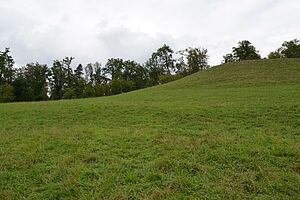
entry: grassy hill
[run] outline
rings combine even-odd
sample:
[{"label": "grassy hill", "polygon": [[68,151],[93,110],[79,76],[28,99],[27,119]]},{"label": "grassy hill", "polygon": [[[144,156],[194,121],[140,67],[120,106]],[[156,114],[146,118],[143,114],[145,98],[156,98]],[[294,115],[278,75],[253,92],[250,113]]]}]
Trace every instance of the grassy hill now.
[{"label": "grassy hill", "polygon": [[159,199],[253,199],[298,199],[300,195],[300,59],[272,60],[251,61],[221,65],[168,84],[120,95],[109,97],[74,100],[25,103],[0,104],[0,199]]}]

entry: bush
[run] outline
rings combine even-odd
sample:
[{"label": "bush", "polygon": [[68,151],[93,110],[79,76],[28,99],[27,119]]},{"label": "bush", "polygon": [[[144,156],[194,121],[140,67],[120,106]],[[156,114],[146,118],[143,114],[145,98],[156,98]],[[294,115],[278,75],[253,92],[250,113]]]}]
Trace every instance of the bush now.
[{"label": "bush", "polygon": [[14,96],[14,89],[12,85],[8,84],[3,84],[5,85],[1,85],[0,88],[0,102],[4,103],[5,102],[11,102],[13,101],[15,97]]},{"label": "bush", "polygon": [[75,91],[73,88],[67,88],[65,91],[65,92],[62,98],[65,99],[72,99],[77,98]]},{"label": "bush", "polygon": [[184,77],[184,76],[180,74],[175,74],[177,75],[164,75],[160,76],[160,83],[163,84],[177,80]]}]

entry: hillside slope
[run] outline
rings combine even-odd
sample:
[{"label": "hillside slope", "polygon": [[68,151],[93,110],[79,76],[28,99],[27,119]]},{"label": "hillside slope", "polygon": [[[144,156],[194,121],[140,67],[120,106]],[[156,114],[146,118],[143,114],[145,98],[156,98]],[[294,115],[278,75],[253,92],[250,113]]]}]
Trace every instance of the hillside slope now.
[{"label": "hillside slope", "polygon": [[299,199],[300,189],[300,59],[250,61],[221,65],[168,84],[120,95],[109,97],[74,100],[24,103],[0,104],[0,199],[6,199],[162,199],[198,198],[217,199],[275,198],[284,199]]}]

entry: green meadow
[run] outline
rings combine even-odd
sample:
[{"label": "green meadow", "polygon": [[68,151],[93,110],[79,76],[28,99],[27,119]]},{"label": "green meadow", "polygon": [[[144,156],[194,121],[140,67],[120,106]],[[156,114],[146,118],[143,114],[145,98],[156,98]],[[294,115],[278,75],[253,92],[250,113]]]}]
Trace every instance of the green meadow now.
[{"label": "green meadow", "polygon": [[237,62],[221,65],[194,74],[170,83],[115,96],[96,98],[38,102],[0,104],[0,199],[299,199],[300,195],[300,59],[277,59]]}]

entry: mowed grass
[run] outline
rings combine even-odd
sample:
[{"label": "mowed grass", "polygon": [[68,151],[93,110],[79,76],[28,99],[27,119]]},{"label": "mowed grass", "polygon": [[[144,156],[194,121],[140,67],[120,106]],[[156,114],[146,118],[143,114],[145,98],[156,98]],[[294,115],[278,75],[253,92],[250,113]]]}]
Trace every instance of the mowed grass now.
[{"label": "mowed grass", "polygon": [[126,94],[109,97],[76,100],[22,103],[0,104],[0,199],[299,199],[300,195],[300,59],[250,61],[223,65],[201,72],[171,83]]}]

